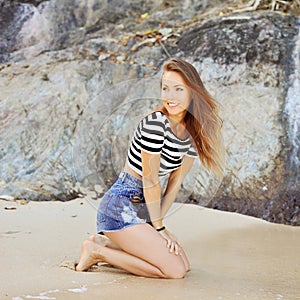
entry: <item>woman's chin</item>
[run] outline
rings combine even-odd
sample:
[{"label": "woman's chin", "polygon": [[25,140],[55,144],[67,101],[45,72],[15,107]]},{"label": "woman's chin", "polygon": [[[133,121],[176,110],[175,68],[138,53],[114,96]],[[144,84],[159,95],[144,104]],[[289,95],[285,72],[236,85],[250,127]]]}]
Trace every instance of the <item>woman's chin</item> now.
[{"label": "woman's chin", "polygon": [[184,114],[186,112],[182,109],[176,108],[166,108],[169,116],[180,116]]},{"label": "woman's chin", "polygon": [[166,111],[167,109],[168,114],[172,115],[176,115],[180,113],[181,113],[181,111],[180,107],[176,106],[177,107],[172,107],[168,105],[165,105]]}]

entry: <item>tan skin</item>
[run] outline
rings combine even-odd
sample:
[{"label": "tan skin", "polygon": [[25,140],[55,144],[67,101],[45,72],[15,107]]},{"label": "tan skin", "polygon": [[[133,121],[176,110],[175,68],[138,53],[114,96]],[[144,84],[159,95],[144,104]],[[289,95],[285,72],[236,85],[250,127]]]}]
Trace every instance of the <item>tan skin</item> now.
[{"label": "tan skin", "polygon": [[[139,276],[158,278],[183,278],[190,269],[190,265],[182,247],[176,237],[167,230],[159,231],[155,229],[163,227],[163,220],[167,212],[174,201],[179,190],[182,182],[192,166],[194,159],[185,155],[182,165],[171,173],[168,182],[166,190],[161,201],[161,195],[162,193],[158,174],[160,162],[160,154],[152,154],[142,151],[141,155],[143,171],[143,176],[141,176],[131,169],[127,163],[125,164],[124,171],[142,180],[145,199],[152,223],[153,227],[146,223],[142,224],[134,225],[116,232],[104,232],[106,237],[102,237],[98,235],[92,236],[83,243],[80,260],[76,268],[77,272],[86,270],[93,265],[99,262],[105,262]],[[168,112],[168,117],[172,130],[178,137],[183,139],[187,137],[184,121],[186,109],[191,101],[189,91],[180,75],[174,72],[165,72],[162,79],[162,92],[161,92],[163,103]]]}]

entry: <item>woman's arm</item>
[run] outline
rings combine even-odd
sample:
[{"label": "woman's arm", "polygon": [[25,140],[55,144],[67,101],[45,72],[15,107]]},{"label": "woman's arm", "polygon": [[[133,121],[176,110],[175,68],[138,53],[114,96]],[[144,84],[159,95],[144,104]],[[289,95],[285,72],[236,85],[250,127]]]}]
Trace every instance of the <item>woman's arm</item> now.
[{"label": "woman's arm", "polygon": [[143,191],[146,203],[152,224],[153,224],[154,228],[160,228],[164,225],[162,223],[161,206],[161,188],[158,174],[160,166],[160,154],[153,154],[146,152],[142,150],[141,152],[143,175]]},{"label": "woman's arm", "polygon": [[165,216],[170,207],[175,200],[182,183],[186,175],[187,175],[191,168],[193,164],[195,158],[187,156],[184,156],[183,162],[181,166],[177,169],[171,173],[169,178],[165,193],[164,193],[161,210],[161,218],[163,219]]}]

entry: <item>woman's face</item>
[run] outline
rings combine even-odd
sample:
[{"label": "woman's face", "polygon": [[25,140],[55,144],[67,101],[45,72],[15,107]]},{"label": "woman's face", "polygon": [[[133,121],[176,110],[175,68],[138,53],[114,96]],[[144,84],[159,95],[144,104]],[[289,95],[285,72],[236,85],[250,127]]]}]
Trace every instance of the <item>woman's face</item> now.
[{"label": "woman's face", "polygon": [[161,96],[163,102],[163,106],[165,107],[171,117],[172,116],[181,119],[183,118],[189,106],[191,101],[191,97],[190,88],[188,87],[179,73],[172,71],[165,71],[162,77]]}]

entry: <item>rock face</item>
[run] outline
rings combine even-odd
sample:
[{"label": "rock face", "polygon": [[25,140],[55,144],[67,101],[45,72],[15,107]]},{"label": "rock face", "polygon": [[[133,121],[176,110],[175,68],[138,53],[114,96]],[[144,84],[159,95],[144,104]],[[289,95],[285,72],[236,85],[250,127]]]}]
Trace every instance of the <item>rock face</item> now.
[{"label": "rock face", "polygon": [[227,152],[226,172],[223,182],[219,182],[197,162],[184,184],[177,201],[189,201],[216,208],[244,213],[276,222],[300,225],[300,154],[299,150],[300,138],[300,69],[299,54],[300,50],[299,21],[296,17],[277,13],[263,12],[213,16],[212,12],[216,13],[215,4],[222,12],[222,1],[193,3],[197,1],[132,1],[128,3],[120,1],[52,1],[16,1],[11,3],[0,1],[1,14],[0,59],[2,63],[0,67],[0,162],[0,197],[5,198],[9,196],[34,200],[68,200],[78,196],[84,190],[106,190],[118,175],[125,161],[128,144],[132,133],[140,118],[160,103],[159,96],[160,67],[169,55],[182,57],[193,63],[198,70],[208,90],[221,104],[221,112],[224,122],[224,141]]},{"label": "rock face", "polygon": [[[224,134],[228,158],[229,171],[223,182],[218,194],[209,205],[213,207],[238,211],[254,215],[262,214],[265,219],[298,222],[297,212],[299,208],[299,141],[300,104],[299,73],[299,24],[295,19],[280,15],[266,14],[250,15],[230,16],[225,18],[210,20],[203,25],[189,31],[179,39],[178,47],[181,55],[193,61],[198,67],[204,79],[209,84],[209,89],[222,104],[224,120]],[[273,210],[278,210],[278,216]],[[174,53],[178,54],[178,48]]]}]

